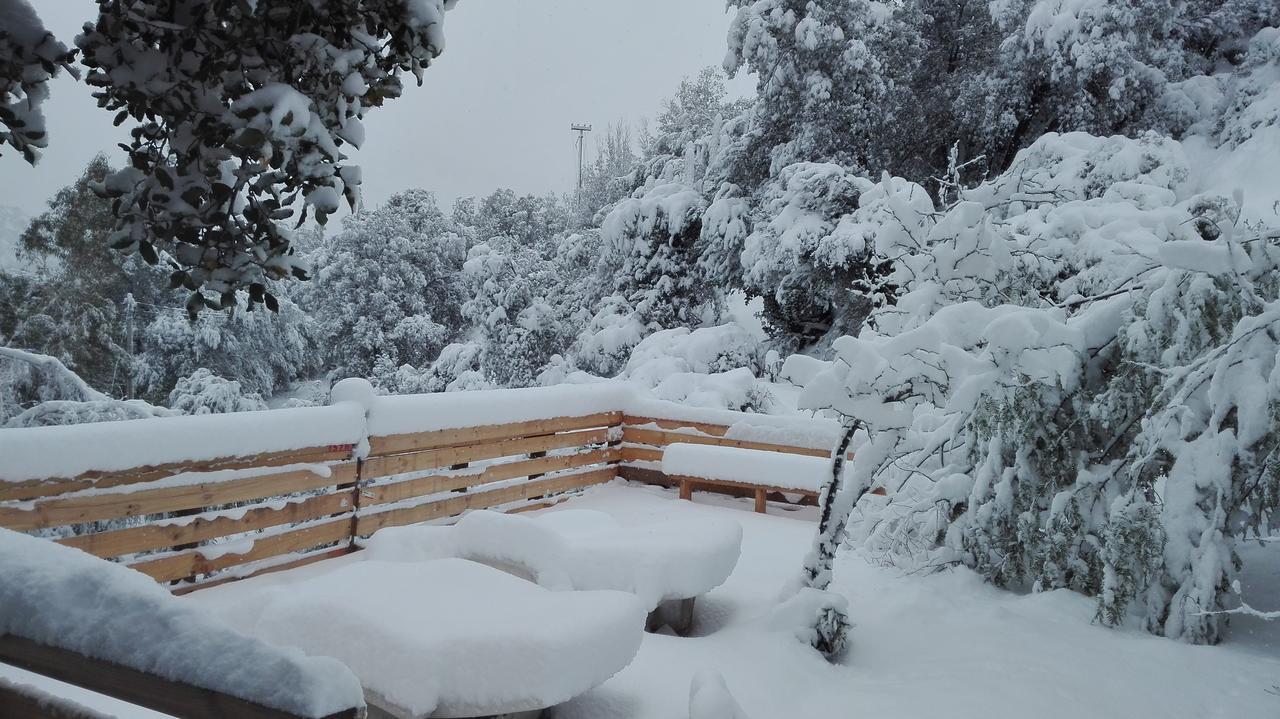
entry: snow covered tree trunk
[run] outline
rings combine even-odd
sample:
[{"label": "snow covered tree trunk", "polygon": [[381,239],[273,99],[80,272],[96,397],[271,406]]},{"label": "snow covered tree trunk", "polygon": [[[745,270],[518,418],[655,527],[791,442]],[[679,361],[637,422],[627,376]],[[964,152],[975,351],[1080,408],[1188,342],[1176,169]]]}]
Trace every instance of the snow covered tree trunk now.
[{"label": "snow covered tree trunk", "polygon": [[843,487],[843,475],[849,445],[860,424],[857,420],[847,419],[843,424],[841,437],[832,457],[831,473],[820,495],[820,520],[813,546],[805,561],[804,572],[806,586],[818,589],[825,590],[830,583],[832,564],[855,502],[836,502]]},{"label": "snow covered tree trunk", "polygon": [[[834,559],[843,537],[853,507],[866,490],[863,486],[853,501],[846,501],[841,495],[844,486],[843,477],[848,449],[861,422],[847,417],[843,424],[841,437],[833,453],[830,476],[820,495],[821,515],[813,545],[804,563],[804,582],[806,587],[825,591],[830,584]],[[828,607],[819,612],[815,619],[816,640],[814,647],[829,658],[839,655],[846,645],[849,624],[847,615],[835,608]]]}]

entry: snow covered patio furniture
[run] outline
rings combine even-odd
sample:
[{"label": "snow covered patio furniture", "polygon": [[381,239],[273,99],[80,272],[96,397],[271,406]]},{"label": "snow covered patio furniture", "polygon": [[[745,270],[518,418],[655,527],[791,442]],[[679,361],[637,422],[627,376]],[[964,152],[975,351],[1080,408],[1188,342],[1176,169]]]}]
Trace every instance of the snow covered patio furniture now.
[{"label": "snow covered patio furniture", "polygon": [[679,483],[680,498],[690,500],[694,487],[707,485],[750,490],[754,495],[756,513],[765,513],[768,493],[778,493],[816,500],[822,483],[830,470],[830,461],[824,458],[740,448],[682,443],[676,443],[668,446],[663,452],[662,471]]},{"label": "snow covered patio furniture", "polygon": [[[248,581],[240,606],[250,610],[237,622],[268,642],[338,659],[358,676],[369,705],[397,719],[429,717],[485,717],[537,711],[560,704],[602,683],[630,663],[642,641],[645,610],[634,595],[615,591],[553,592],[499,570],[470,561],[452,558],[421,562],[355,561],[290,585],[283,591],[256,592]],[[242,588],[229,585],[211,593],[237,593]],[[187,599],[199,604],[203,592]]]},{"label": "snow covered patio furniture", "polygon": [[[345,666],[332,658],[307,656],[296,649],[278,647],[236,630],[177,597],[141,573],[46,540],[0,529],[0,662],[175,716],[195,718],[284,719],[288,717],[352,719],[362,715],[365,706],[358,680]],[[37,713],[8,713],[5,707],[25,706],[37,696],[0,685],[0,716],[11,718],[57,716],[44,707]]]},{"label": "snow covered patio furniture", "polygon": [[386,529],[365,542],[366,553],[371,560],[412,561],[450,556],[473,560],[513,573],[552,590],[620,590],[637,596],[649,615],[646,627],[653,631],[667,625],[679,635],[689,632],[695,599],[723,583],[735,568],[741,550],[742,530],[738,523],[721,519],[699,520],[675,519],[624,526],[608,513],[588,510],[551,511],[531,516],[482,511],[468,513],[452,527],[415,526]]}]

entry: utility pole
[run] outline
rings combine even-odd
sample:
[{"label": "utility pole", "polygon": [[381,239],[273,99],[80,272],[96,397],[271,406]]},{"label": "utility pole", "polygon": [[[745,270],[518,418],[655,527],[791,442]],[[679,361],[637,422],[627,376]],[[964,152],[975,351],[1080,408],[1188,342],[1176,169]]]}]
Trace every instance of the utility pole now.
[{"label": "utility pole", "polygon": [[576,142],[577,146],[578,156],[577,193],[577,199],[580,205],[583,186],[584,148],[584,143],[585,133],[592,131],[592,124],[571,124],[571,130],[578,133]]}]

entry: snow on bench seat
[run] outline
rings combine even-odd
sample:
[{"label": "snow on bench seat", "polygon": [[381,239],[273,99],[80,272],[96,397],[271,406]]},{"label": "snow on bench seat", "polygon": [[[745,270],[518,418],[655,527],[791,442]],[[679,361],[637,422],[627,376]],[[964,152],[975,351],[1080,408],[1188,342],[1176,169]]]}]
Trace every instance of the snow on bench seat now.
[{"label": "snow on bench seat", "polygon": [[0,528],[0,636],[9,635],[203,689],[207,689],[303,717],[324,717],[364,705],[360,684],[349,670],[333,658],[304,656],[298,649],[278,647],[231,629],[137,571],[49,541]]},{"label": "snow on bench seat", "polygon": [[696,598],[722,584],[734,570],[741,550],[742,528],[736,521],[708,519],[675,520],[625,527],[607,513],[589,510],[562,510],[530,515],[506,514],[490,511],[469,512],[452,527],[411,526],[383,529],[365,541],[366,552],[372,560],[417,561],[442,557],[461,557],[518,573],[551,590],[621,590],[637,596],[649,612],[663,602]]},{"label": "snow on bench seat", "polygon": [[821,485],[830,469],[830,460],[818,457],[721,446],[683,443],[675,443],[667,446],[663,453],[662,472],[681,481],[681,498],[689,499],[693,485],[706,484],[755,490],[757,512],[765,512],[765,494],[770,491],[798,494],[817,498]]},{"label": "snow on bench seat", "polygon": [[560,704],[602,683],[630,663],[640,646],[646,611],[633,595],[615,591],[555,592],[482,564],[458,559],[412,562],[359,561],[289,586],[287,592],[274,593],[258,619],[255,632],[270,641],[337,658],[351,668],[360,679],[371,702],[405,717],[475,717],[540,709]]}]

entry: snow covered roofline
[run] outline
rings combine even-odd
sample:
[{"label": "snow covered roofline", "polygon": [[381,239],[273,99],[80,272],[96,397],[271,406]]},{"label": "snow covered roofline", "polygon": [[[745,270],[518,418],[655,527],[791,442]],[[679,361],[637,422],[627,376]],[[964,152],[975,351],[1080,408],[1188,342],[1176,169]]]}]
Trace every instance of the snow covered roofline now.
[{"label": "snow covered roofline", "polygon": [[[160,711],[180,711],[187,701],[212,702],[238,717],[269,716],[264,707],[311,719],[338,716],[355,717],[364,706],[362,689],[354,674],[335,659],[307,656],[295,649],[281,648],[238,632],[208,616],[196,606],[180,600],[142,574],[49,541],[0,529],[0,655],[3,661],[67,680],[135,702],[148,693],[136,684],[148,681],[127,671],[133,670],[168,683],[164,697],[151,697],[168,705],[149,704]],[[96,664],[78,673],[65,662],[67,652],[125,668]],[[199,690],[226,695],[219,699]],[[249,704],[226,701],[230,696]]]}]

